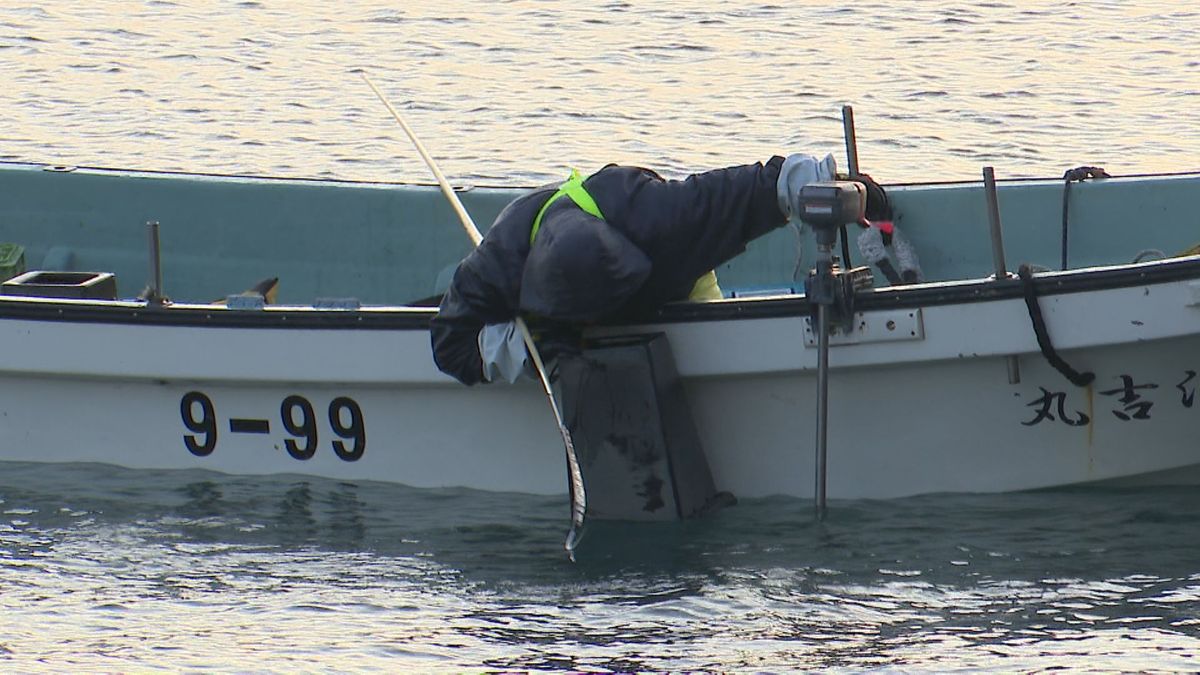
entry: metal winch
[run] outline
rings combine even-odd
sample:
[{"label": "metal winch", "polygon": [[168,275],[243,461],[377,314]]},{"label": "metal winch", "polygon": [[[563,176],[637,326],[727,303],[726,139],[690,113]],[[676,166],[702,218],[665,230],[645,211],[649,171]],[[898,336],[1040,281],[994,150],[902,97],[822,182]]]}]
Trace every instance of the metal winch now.
[{"label": "metal winch", "polygon": [[825,307],[829,309],[831,323],[848,327],[853,316],[855,293],[872,287],[874,282],[872,271],[866,266],[844,269],[833,255],[833,249],[838,240],[839,232],[844,239],[846,225],[860,222],[865,218],[866,196],[865,188],[861,183],[850,181],[811,183],[802,189],[800,196],[800,218],[813,228],[817,246],[816,268],[812,270],[805,282],[806,297],[815,308]]}]

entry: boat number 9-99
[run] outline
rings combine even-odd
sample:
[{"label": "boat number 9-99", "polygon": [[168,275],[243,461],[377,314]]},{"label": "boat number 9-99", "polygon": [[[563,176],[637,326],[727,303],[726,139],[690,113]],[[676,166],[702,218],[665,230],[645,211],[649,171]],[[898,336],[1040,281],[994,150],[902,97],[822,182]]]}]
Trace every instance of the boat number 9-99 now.
[{"label": "boat number 9-99", "polygon": [[[298,395],[290,395],[282,400],[280,407],[280,422],[284,430],[290,437],[284,440],[284,446],[289,455],[298,460],[307,460],[313,457],[319,446],[319,426],[316,412],[310,400]],[[208,456],[215,450],[218,438],[218,420],[213,402],[209,396],[199,391],[192,391],[183,395],[180,402],[180,413],[183,424],[190,433],[183,436],[184,445],[193,454],[200,457]],[[366,446],[365,423],[361,409],[357,402],[347,397],[336,397],[328,404],[327,415],[329,428],[337,438],[331,444],[335,455],[343,461],[357,461],[363,456]],[[270,434],[271,421],[267,419],[241,418],[230,417],[229,422],[229,433],[250,434]]]}]

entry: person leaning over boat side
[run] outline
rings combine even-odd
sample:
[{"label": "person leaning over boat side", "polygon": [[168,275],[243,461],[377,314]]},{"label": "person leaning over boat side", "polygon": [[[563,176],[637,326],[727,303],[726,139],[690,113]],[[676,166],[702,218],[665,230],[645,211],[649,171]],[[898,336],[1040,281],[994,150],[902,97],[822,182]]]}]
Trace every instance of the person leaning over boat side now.
[{"label": "person leaning over boat side", "polygon": [[518,379],[527,354],[513,322],[518,313],[536,321],[572,326],[644,314],[670,301],[684,300],[713,269],[744,251],[747,243],[788,222],[804,184],[835,179],[836,165],[832,155],[820,160],[810,155],[797,154],[757,163],[697,173],[682,180],[666,180],[649,169],[611,164],[583,180],[576,174],[561,186],[544,186],[514,200],[501,211],[478,247],[460,263],[431,323],[431,339],[436,367],[466,384]]}]

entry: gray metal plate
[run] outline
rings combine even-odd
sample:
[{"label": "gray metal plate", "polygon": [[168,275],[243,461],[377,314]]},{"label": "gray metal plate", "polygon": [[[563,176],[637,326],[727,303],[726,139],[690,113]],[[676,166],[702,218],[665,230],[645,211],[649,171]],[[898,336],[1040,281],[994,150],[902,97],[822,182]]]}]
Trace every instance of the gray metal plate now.
[{"label": "gray metal plate", "polygon": [[[834,323],[830,336],[830,346],[883,342],[906,341],[917,341],[925,339],[921,308],[913,309],[874,311],[867,313],[859,312],[854,315],[853,328],[849,331],[844,331]],[[806,347],[816,347],[817,342],[811,317],[805,319],[804,338]]]}]

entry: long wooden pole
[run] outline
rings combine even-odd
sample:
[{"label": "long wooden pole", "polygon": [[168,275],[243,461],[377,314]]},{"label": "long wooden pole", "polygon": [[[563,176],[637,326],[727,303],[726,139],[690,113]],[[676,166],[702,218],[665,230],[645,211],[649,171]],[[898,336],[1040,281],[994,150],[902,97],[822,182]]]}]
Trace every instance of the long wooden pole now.
[{"label": "long wooden pole", "polygon": [[[574,560],[574,551],[580,539],[586,511],[586,496],[578,461],[570,433],[565,424],[540,353],[524,320],[518,314],[514,321],[520,331],[529,354],[532,359],[544,393],[551,407],[564,444],[568,471],[568,481],[571,504],[571,524],[565,544],[568,555]],[[367,75],[363,72],[362,77],[405,132],[438,182],[439,186],[455,211],[472,242],[477,247],[482,240],[482,235],[447,180],[414,132]]]}]

